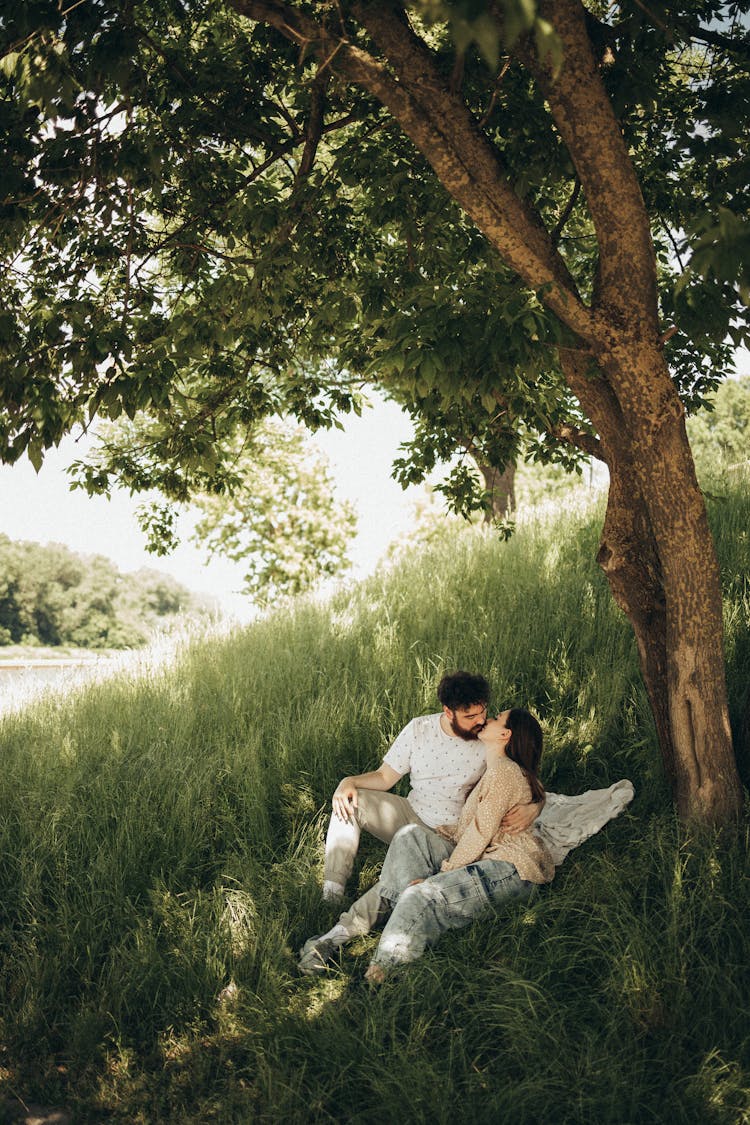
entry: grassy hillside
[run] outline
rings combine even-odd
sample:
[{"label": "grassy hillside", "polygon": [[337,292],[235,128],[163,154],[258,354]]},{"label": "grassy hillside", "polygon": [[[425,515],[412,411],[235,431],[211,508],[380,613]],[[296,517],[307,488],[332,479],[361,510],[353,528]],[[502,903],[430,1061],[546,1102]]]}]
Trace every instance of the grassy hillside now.
[{"label": "grassy hillside", "polygon": [[[194,642],[170,667],[92,687],[65,702],[51,697],[0,724],[3,764],[0,810],[0,1097],[65,1106],[77,1122],[592,1122],[750,1122],[750,983],[746,921],[750,907],[746,824],[735,844],[688,837],[674,823],[630,636],[594,564],[599,514],[543,526],[529,524],[505,545],[470,532],[322,606],[302,604],[220,641]],[[531,706],[543,720],[547,737],[542,777],[549,788],[573,793],[629,776],[637,788],[631,809],[571,855],[552,884],[533,901],[446,938],[416,966],[373,993],[362,979],[375,939],[351,945],[325,980],[298,977],[294,952],[306,937],[330,926],[336,911],[320,904],[322,841],[329,795],[342,775],[374,767],[402,725],[414,714],[436,710],[435,686],[444,669],[481,669],[493,683],[495,704]],[[741,742],[750,668],[750,497],[738,494],[712,507],[724,578],[732,719]],[[384,850],[373,842],[363,847],[351,895],[371,883]]]}]

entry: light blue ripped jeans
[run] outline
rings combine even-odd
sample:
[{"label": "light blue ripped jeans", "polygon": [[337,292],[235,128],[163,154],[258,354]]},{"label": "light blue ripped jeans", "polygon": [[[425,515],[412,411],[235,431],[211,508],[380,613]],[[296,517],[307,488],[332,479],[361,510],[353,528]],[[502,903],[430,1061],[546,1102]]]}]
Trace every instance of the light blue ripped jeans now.
[{"label": "light blue ripped jeans", "polygon": [[[506,899],[528,895],[535,884],[520,878],[514,865],[502,860],[482,860],[450,872],[440,873],[440,865],[454,851],[454,845],[431,830],[415,825],[408,825],[397,832],[390,845],[383,865],[379,887],[381,897],[393,904],[393,911],[383,931],[372,962],[386,970],[419,959],[427,945],[434,944],[445,931],[467,926],[475,919],[491,911],[492,905]],[[408,886],[415,879],[425,880],[415,886]]]}]

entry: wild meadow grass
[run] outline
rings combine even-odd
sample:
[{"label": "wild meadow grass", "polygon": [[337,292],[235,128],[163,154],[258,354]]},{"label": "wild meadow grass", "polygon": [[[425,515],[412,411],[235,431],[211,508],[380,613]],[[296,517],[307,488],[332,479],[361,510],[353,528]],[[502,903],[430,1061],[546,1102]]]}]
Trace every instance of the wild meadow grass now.
[{"label": "wild meadow grass", "polygon": [[[674,821],[630,635],[593,561],[601,513],[590,511],[571,520],[525,524],[507,545],[472,531],[320,604],[299,602],[227,637],[194,638],[173,660],[78,690],[69,699],[50,695],[0,723],[0,1108],[8,1116],[21,1099],[66,1107],[74,1122],[296,1122],[733,1123],[750,1121],[750,1021],[748,824],[731,840],[690,835]],[[570,855],[552,884],[531,901],[446,938],[416,965],[374,992],[362,980],[376,937],[360,939],[322,980],[297,976],[295,951],[307,937],[330,926],[337,912],[320,902],[322,842],[330,793],[343,775],[372,768],[409,717],[437,709],[434,689],[444,669],[481,669],[493,684],[495,704],[530,705],[546,726],[544,780],[550,789],[573,793],[631,777],[637,796],[627,812]],[[725,587],[729,690],[741,769],[747,782],[747,714],[750,673],[750,495],[740,488],[711,507]],[[365,838],[350,895],[373,882],[384,848]]]}]

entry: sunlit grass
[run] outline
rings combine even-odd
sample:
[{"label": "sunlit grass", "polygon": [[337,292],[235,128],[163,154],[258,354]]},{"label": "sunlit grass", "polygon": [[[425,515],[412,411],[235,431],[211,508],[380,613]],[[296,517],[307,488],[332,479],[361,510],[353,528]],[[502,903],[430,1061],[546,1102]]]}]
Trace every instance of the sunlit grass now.
[{"label": "sunlit grass", "polygon": [[[717,1122],[750,1121],[750,1046],[746,922],[749,905],[746,834],[735,844],[688,837],[674,822],[631,638],[593,562],[600,514],[583,512],[567,523],[532,522],[504,545],[476,530],[337,596],[331,604],[302,603],[223,637],[185,637],[172,657],[132,669],[61,699],[51,695],[0,722],[3,762],[0,815],[0,1097],[67,1106],[76,1122],[236,1121]],[[319,895],[325,808],[340,776],[373,767],[399,729],[413,714],[435,709],[435,684],[444,670],[460,666],[483,670],[494,686],[494,703],[532,706],[546,726],[545,780],[550,787],[574,792],[630,776],[637,789],[632,809],[567,859],[553,885],[531,902],[447,938],[418,964],[373,994],[362,979],[376,939],[364,938],[346,949],[325,980],[297,977],[294,952],[306,937],[329,926],[336,914]],[[730,705],[743,765],[750,659],[750,500],[737,492],[711,510],[724,577]],[[366,839],[350,892],[371,884],[384,850]]]}]

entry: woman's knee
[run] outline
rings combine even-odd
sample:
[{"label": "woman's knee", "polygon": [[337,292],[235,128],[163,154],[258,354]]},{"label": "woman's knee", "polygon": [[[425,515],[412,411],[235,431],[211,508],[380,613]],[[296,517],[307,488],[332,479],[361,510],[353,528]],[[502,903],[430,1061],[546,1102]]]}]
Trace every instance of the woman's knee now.
[{"label": "woman's knee", "polygon": [[424,840],[427,835],[427,831],[423,826],[415,824],[408,824],[399,828],[394,835],[393,840],[403,842]]},{"label": "woman's knee", "polygon": [[401,857],[411,856],[423,863],[428,861],[430,856],[429,831],[420,825],[410,824],[399,828],[392,838],[390,848],[394,848],[394,854]]}]

